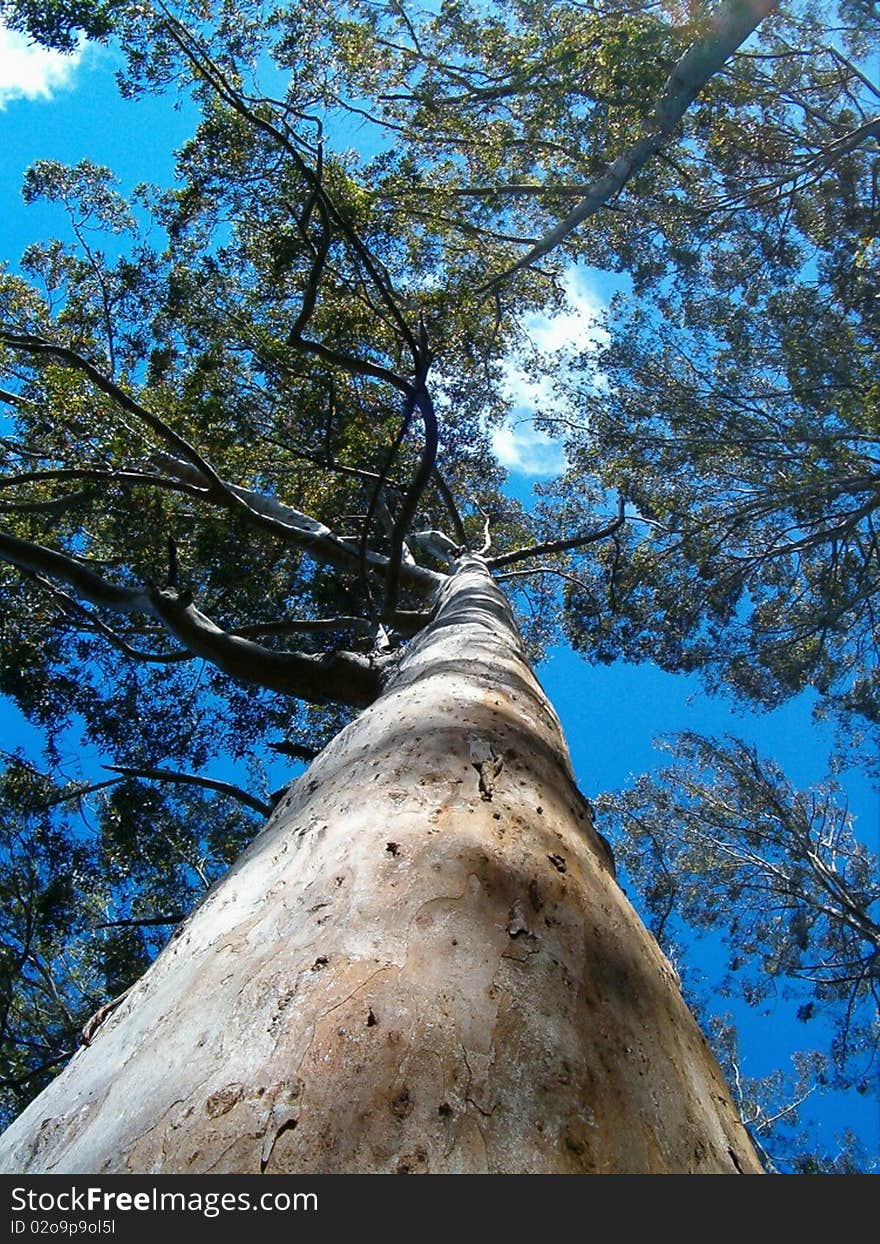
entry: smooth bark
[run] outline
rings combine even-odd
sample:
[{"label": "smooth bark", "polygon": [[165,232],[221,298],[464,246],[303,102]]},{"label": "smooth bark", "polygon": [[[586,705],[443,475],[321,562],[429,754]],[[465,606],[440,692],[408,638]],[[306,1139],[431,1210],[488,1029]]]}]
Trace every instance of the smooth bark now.
[{"label": "smooth bark", "polygon": [[[466,556],[443,589],[431,624],[411,642],[381,697],[332,742],[290,789],[253,845],[175,934],[162,955],[55,1081],[0,1138],[0,1167],[9,1172],[756,1172],[761,1170],[712,1054],[682,999],[677,978],[616,884],[609,850],[593,829],[589,806],[575,786],[559,722],[525,660],[507,605],[478,557]],[[584,711],[602,717],[585,694]]]}]

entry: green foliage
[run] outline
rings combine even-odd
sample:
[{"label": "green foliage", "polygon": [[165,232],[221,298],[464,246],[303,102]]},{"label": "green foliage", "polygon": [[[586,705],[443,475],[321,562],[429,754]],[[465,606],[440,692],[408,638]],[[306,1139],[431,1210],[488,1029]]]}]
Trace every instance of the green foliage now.
[{"label": "green foliage", "polygon": [[847,1174],[876,1173],[876,1155],[869,1154],[853,1132],[847,1128],[834,1142],[830,1148],[817,1143],[809,1128],[809,1114],[812,1103],[827,1083],[827,1059],[814,1051],[793,1056],[791,1073],[776,1070],[765,1076],[750,1077],[743,1074],[739,1038],[730,1017],[714,1017],[703,1024],[717,1053],[741,1115],[769,1174]]},{"label": "green foliage", "polygon": [[[67,354],[28,354],[0,345],[4,410],[0,456],[0,508],[4,535],[60,554],[120,587],[175,585],[226,630],[244,627],[270,651],[322,651],[328,636],[296,629],[311,618],[343,618],[328,643],[369,653],[376,630],[357,559],[348,571],[323,565],[300,542],[282,540],[213,493],[167,473],[185,441],[222,479],[325,521],[341,539],[387,552],[390,536],[376,508],[376,478],[387,473],[382,504],[393,516],[407,494],[422,447],[415,426],[390,461],[402,416],[401,396],[366,367],[407,374],[407,333],[425,323],[445,382],[435,398],[441,414],[440,461],[448,485],[458,497],[480,496],[517,539],[520,508],[499,498],[500,471],[489,457],[485,415],[504,409],[497,386],[510,320],[464,292],[475,262],[468,255],[443,256],[426,232],[376,209],[374,174],[349,152],[322,155],[323,215],[314,204],[312,122],[287,145],[260,123],[278,119],[268,100],[245,112],[201,83],[203,120],[179,157],[177,183],[168,191],[144,187],[123,199],[110,171],[85,160],[73,168],[41,160],[25,175],[24,198],[57,208],[58,237],[28,249],[16,271],[0,274],[0,320],[7,335],[49,341]],[[115,764],[201,774],[234,763],[247,767],[246,783],[266,800],[271,743],[288,740],[317,749],[351,718],[346,706],[307,705],[231,678],[173,641],[154,615],[105,610],[62,577],[5,561],[0,570],[0,688],[46,737],[46,774],[12,759],[5,779],[3,871],[8,927],[4,927],[2,1109],[14,1115],[76,1047],[85,1019],[138,976],[200,892],[223,871],[260,823],[252,812],[193,787],[115,778],[73,789],[66,776],[69,751],[83,744]],[[179,70],[160,31],[135,14],[129,32],[133,89]],[[301,350],[291,336],[314,277],[314,250],[327,244],[328,262],[316,285],[306,331],[324,353]],[[246,11],[236,34],[221,22],[214,53],[231,74],[230,58],[249,54]],[[446,503],[433,485],[422,495],[414,522],[425,529],[450,525]],[[31,33],[58,46],[74,38],[60,16],[52,30],[31,23]],[[70,20],[94,35],[104,30],[78,11]],[[475,539],[483,520],[465,512]],[[403,589],[402,607],[423,607]]]},{"label": "green foliage", "polygon": [[104,42],[114,28],[114,14],[124,0],[110,0],[106,3],[97,3],[93,0],[0,0],[0,20],[10,29],[24,33],[43,46],[65,52],[73,52],[83,37]]},{"label": "green foliage", "polygon": [[[580,649],[601,659],[653,659],[669,670],[700,670],[711,685],[769,707],[810,686],[843,721],[880,721],[875,615],[878,568],[876,543],[878,286],[876,265],[877,99],[816,14],[806,11],[769,26],[760,48],[740,56],[691,113],[693,145],[674,156],[680,184],[624,209],[640,240],[640,257],[629,267],[634,288],[614,299],[607,318],[608,343],[590,360],[595,373],[572,385],[571,399],[578,412],[571,435],[572,488],[585,471],[628,496],[634,519],[618,545],[570,596],[569,635]],[[848,43],[865,49],[861,29],[854,25]],[[611,576],[615,608],[604,607]]]},{"label": "green foliage", "polygon": [[254,831],[255,816],[227,797],[178,786],[170,788],[132,779],[59,783],[33,767],[21,754],[6,754],[0,786],[0,1123],[8,1123],[78,1047],[85,1022],[106,1002],[133,984],[204,890],[225,871]]},{"label": "green foliage", "polygon": [[[678,58],[710,30],[710,6],[634,0],[451,0],[420,10],[363,0],[267,8],[253,0],[158,5],[0,2],[3,20],[48,46],[72,51],[80,35],[119,40],[124,95],[172,89],[191,93],[200,121],[178,156],[174,185],[122,195],[107,168],[40,161],[25,176],[25,199],[57,210],[57,234],[0,275],[0,508],[3,536],[69,559],[7,557],[0,570],[0,688],[47,737],[47,776],[10,761],[3,798],[9,952],[4,964],[7,1109],[15,1110],[73,1046],[83,1018],[135,976],[166,936],[159,926],[106,923],[183,912],[254,828],[249,814],[195,788],[124,780],[84,797],[85,825],[73,814],[62,761],[80,739],[115,763],[214,773],[232,757],[264,799],[271,744],[321,745],[350,719],[349,706],[301,703],[254,678],[246,683],[189,649],[155,609],[158,588],[192,602],[228,637],[246,629],[267,664],[287,651],[344,647],[366,656],[407,642],[404,627],[377,628],[387,583],[344,549],[390,555],[402,514],[411,530],[457,530],[447,493],[457,498],[464,536],[479,549],[487,516],[495,553],[539,546],[505,577],[534,653],[563,634],[594,660],[654,660],[766,707],[809,686],[846,720],[880,721],[877,675],[877,454],[876,99],[863,71],[872,43],[872,5],[787,6],[705,86],[662,150],[536,265],[518,262],[644,140]],[[849,1083],[873,1046],[876,882],[831,792],[803,797],[747,751],[686,740],[687,764],[606,803],[608,812],[638,832],[621,848],[657,919],[715,927],[721,909],[731,941],[753,947],[727,986],[752,998],[783,978],[839,1024],[831,1074]],[[618,277],[603,336],[573,362],[528,360],[547,388],[541,426],[565,435],[569,467],[530,515],[504,495],[489,430],[510,413],[504,372],[532,314],[563,307],[566,273],[576,262]],[[310,543],[254,516],[258,504],[283,504],[324,524],[341,543],[329,565]],[[83,588],[82,570],[150,605],[122,612]],[[599,541],[546,551],[545,543],[603,528],[622,494],[627,522]],[[437,474],[415,488],[432,435],[421,380],[439,422]],[[406,582],[393,605],[416,614],[426,600]],[[830,868],[840,891],[837,907],[819,898]],[[330,639],[301,627],[339,617]],[[828,1171],[856,1159],[801,1156]],[[770,893],[779,910],[768,915],[755,898]]]}]

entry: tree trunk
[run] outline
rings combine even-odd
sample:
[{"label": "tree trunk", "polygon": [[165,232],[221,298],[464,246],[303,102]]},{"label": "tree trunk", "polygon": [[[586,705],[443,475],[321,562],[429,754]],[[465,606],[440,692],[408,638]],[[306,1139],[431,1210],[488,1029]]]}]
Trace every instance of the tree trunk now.
[{"label": "tree trunk", "polygon": [[761,1169],[710,1050],[682,999],[675,975],[613,879],[613,864],[574,782],[559,721],[528,667],[507,605],[479,558],[465,557],[442,591],[432,623],[410,644],[384,694],[330,744],[281,801],[264,831],[183,925],[154,964],[62,1073],[0,1138],[0,1166],[6,1171],[218,1173],[285,1172],[757,1172]]}]

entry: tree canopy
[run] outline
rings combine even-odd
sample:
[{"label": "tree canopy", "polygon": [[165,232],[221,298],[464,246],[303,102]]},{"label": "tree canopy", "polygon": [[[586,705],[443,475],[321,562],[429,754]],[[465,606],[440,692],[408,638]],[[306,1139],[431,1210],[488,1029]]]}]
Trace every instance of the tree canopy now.
[{"label": "tree canopy", "polygon": [[721,742],[683,735],[669,745],[677,763],[655,776],[643,776],[631,790],[601,800],[606,815],[620,821],[619,853],[643,894],[659,939],[669,936],[675,915],[701,928],[723,928],[728,956],[727,992],[738,992],[754,1003],[779,989],[797,990],[799,1019],[805,1023],[822,1014],[831,1015],[835,1025],[829,1073],[868,1092],[877,1056],[878,1031],[877,963],[880,929],[871,915],[879,899],[877,860],[853,834],[851,818],[834,787],[797,792],[778,767],[737,739]]},{"label": "tree canopy", "polygon": [[[44,760],[9,754],[3,788],[6,955],[3,966],[7,1108],[14,1112],[71,1049],[84,1019],[131,980],[272,805],[266,758],[309,754],[376,695],[396,653],[427,621],[430,598],[456,549],[479,551],[519,605],[532,648],[564,637],[592,660],[652,660],[766,707],[806,688],[870,749],[877,720],[877,221],[880,88],[869,75],[877,14],[870,0],[824,5],[726,0],[716,6],[627,0],[383,3],[51,4],[3,0],[0,16],[46,45],[69,51],[80,37],[114,40],[123,93],[180,92],[195,101],[197,128],[178,153],[174,185],[122,192],[109,168],[41,160],[25,174],[24,199],[56,205],[59,236],[29,249],[0,275],[0,688],[47,737]],[[835,1072],[843,1078],[854,1044],[867,1049],[876,997],[876,887],[867,858],[827,796],[802,797],[744,748],[689,739],[684,757],[705,779],[671,772],[607,803],[608,815],[639,831],[623,849],[656,914],[675,904],[695,923],[715,921],[723,893],[734,940],[747,925],[755,956],[740,979],[759,992],[767,971],[811,982],[804,1005],[840,1006]],[[510,498],[490,433],[510,412],[505,367],[522,356],[556,385],[540,420],[565,443],[566,468],[531,512]],[[599,343],[551,360],[527,349],[526,316],[562,307],[573,264],[612,273],[618,284]],[[72,731],[116,770],[71,784],[60,761]],[[743,892],[768,885],[785,913],[768,929]]]}]

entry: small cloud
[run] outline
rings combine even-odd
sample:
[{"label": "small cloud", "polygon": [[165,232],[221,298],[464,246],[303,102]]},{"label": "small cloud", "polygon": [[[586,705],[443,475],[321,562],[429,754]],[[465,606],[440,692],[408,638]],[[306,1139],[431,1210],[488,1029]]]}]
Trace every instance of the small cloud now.
[{"label": "small cloud", "polygon": [[72,53],[65,54],[31,44],[26,36],[9,30],[0,23],[0,110],[4,109],[8,102],[18,99],[51,99],[55,92],[70,87],[77,67],[83,55],[83,46]]},{"label": "small cloud", "polygon": [[531,420],[527,418],[518,421],[508,420],[502,425],[491,429],[491,442],[494,453],[501,465],[511,471],[533,478],[555,476],[566,467],[565,455],[561,444],[546,433],[536,428]]}]

